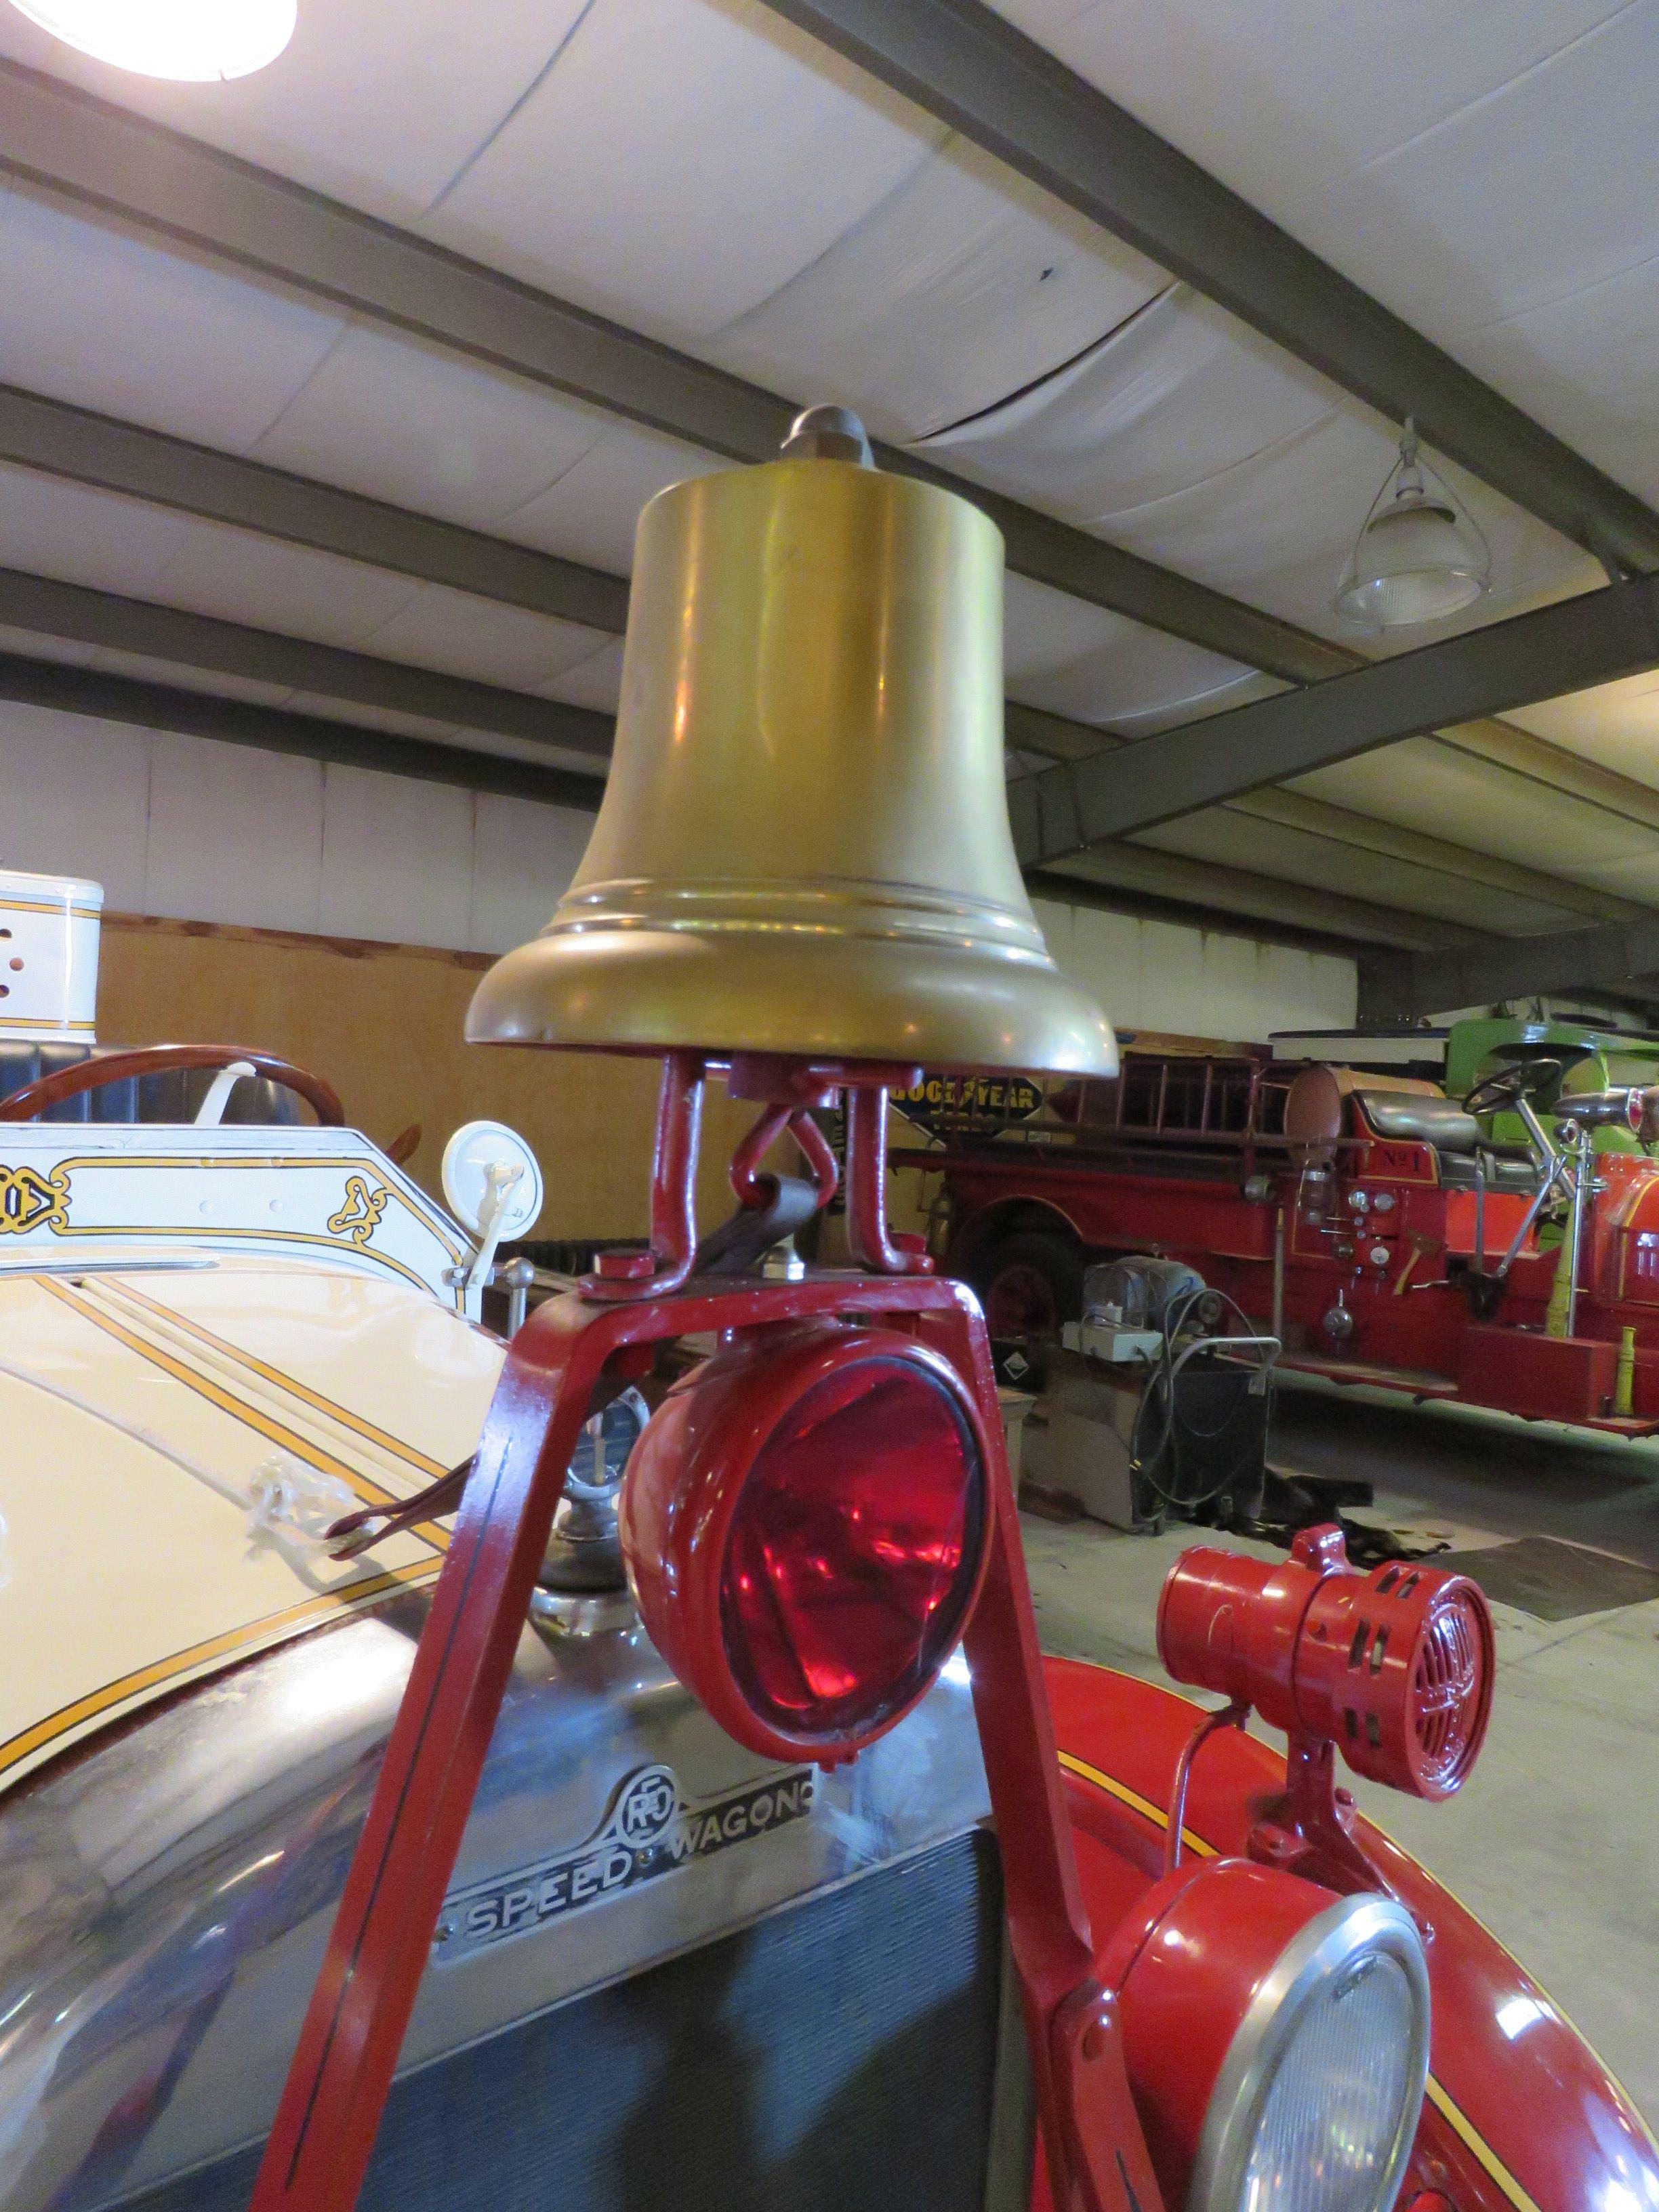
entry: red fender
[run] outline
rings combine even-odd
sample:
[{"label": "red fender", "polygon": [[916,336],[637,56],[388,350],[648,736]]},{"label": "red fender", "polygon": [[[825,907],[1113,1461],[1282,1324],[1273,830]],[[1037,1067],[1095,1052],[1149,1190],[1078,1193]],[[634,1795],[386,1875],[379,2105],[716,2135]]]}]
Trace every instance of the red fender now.
[{"label": "red fender", "polygon": [[[1659,2148],[1630,2100],[1588,2045],[1488,1930],[1380,1830],[1359,1820],[1356,1833],[1405,1904],[1434,1931],[1428,1949],[1433,2007],[1430,2090],[1401,2205],[1427,2191],[1446,2197],[1461,2212],[1659,2212]],[[1118,1671],[1048,1657],[1043,1662],[1084,1888],[1097,1954],[1163,1870],[1166,1814],[1177,1759],[1200,1713],[1189,1700]],[[1192,1775],[1184,1831],[1187,1851],[1199,1856],[1241,1855],[1261,1803],[1284,1789],[1284,1756],[1255,1738],[1229,1729],[1208,1742]],[[1050,2212],[1046,2183],[1039,2174],[1032,2212]]]}]

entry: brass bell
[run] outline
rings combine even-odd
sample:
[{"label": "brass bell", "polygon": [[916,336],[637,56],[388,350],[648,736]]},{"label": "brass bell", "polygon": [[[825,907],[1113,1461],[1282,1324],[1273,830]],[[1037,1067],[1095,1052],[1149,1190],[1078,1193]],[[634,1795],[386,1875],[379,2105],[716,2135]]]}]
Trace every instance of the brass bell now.
[{"label": "brass bell", "polygon": [[1004,784],[1001,642],[1003,540],[986,514],[951,492],[872,468],[860,425],[842,410],[815,409],[802,416],[779,459],[682,482],[651,501],[639,524],[613,763],[594,830],[577,875],[540,937],[499,961],[480,984],[468,1017],[469,1039],[659,1054],[678,1048],[907,1063],[938,1069],[1115,1073],[1115,1041],[1100,1011],[1055,970],[1027,899],[1012,844]]}]

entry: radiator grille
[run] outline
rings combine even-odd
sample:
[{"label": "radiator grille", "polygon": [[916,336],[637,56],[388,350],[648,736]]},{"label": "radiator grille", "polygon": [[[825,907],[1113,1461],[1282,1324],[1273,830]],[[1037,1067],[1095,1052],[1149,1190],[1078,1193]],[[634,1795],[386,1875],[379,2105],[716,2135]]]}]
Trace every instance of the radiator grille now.
[{"label": "radiator grille", "polygon": [[[1001,1893],[994,1844],[975,1833],[850,1884],[423,2069],[394,2087],[359,2212],[981,2212],[1000,1994]],[[244,2212],[258,2160],[250,2150],[128,2200],[132,2212]]]}]

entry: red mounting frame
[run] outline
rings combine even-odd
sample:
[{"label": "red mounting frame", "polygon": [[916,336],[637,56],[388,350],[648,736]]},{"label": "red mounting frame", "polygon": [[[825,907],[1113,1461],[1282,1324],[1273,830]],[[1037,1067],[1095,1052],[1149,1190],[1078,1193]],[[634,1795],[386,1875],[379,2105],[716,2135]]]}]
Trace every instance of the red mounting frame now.
[{"label": "red mounting frame", "polygon": [[[972,1294],[955,1282],[899,1270],[915,1261],[876,1231],[881,1181],[880,1108],[849,1118],[849,1203],[861,1256],[884,1251],[891,1273],[816,1275],[796,1282],[684,1283],[610,1278],[598,1297],[568,1294],[539,1308],[512,1341],[264,2153],[250,2212],[350,2212],[358,2194],[581,1424],[601,1386],[642,1374],[661,1340],[823,1317],[858,1317],[910,1334],[948,1360],[973,1398],[990,1452],[993,1512],[986,1577],[964,1638],[1003,1870],[1010,1944],[1024,2002],[1053,2199],[1060,2212],[1162,2212],[1159,2191],[1131,2099],[1114,2000],[1100,1985],[1074,1861],[984,1324]],[[702,1062],[665,1068],[652,1209],[658,1225],[688,1221]],[[685,1255],[678,1240],[655,1257],[675,1273]]]}]

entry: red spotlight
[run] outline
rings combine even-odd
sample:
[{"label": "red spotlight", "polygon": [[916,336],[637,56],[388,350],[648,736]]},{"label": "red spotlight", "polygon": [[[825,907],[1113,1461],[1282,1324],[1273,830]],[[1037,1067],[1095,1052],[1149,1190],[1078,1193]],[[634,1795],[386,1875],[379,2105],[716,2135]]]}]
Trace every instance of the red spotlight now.
[{"label": "red spotlight", "polygon": [[899,1332],[820,1324],[764,1332],[720,1352],[674,1387],[631,1454],[619,1503],[623,1553],[645,1627],[676,1673],[733,1738],[765,1756],[835,1764],[850,1758],[896,1723],[924,1694],[964,1628],[988,1559],[988,1458],[974,1403],[949,1363]]},{"label": "red spotlight", "polygon": [[1462,1786],[1479,1754],[1490,1714],[1495,1662],[1492,1620],[1484,1595],[1469,1579],[1423,1565],[1393,1562],[1364,1573],[1349,1567],[1339,1528],[1304,1530],[1287,1561],[1274,1565],[1207,1547],[1188,1551],[1176,1562],[1165,1582],[1158,1617],[1158,1651],[1172,1676],[1254,1706],[1265,1720],[1292,1735],[1334,1742],[1356,1772],[1423,1798],[1444,1798]]}]

